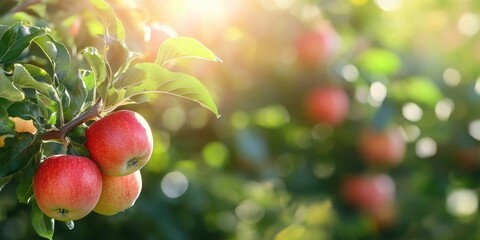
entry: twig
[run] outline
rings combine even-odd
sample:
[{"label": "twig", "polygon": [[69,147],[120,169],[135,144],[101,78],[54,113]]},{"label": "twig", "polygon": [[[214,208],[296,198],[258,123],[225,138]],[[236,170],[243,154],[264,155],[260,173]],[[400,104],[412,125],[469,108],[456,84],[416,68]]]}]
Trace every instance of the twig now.
[{"label": "twig", "polygon": [[59,140],[63,143],[66,148],[69,143],[68,138],[67,140],[66,135],[76,127],[85,122],[99,115],[102,110],[103,106],[102,101],[98,100],[91,108],[79,115],[75,118],[58,129],[50,130],[43,134],[42,140],[46,141],[53,140]]}]

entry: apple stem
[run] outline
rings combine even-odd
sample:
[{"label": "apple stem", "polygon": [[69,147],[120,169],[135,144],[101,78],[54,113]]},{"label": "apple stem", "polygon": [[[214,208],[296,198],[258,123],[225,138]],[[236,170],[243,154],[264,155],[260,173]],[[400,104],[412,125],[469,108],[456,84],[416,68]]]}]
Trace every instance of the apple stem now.
[{"label": "apple stem", "polygon": [[66,148],[68,146],[69,142],[66,135],[76,127],[85,122],[93,118],[98,116],[102,110],[103,106],[100,98],[93,106],[86,111],[79,115],[69,122],[65,124],[58,129],[53,129],[46,132],[42,135],[42,140],[46,141],[55,140],[60,140]]}]

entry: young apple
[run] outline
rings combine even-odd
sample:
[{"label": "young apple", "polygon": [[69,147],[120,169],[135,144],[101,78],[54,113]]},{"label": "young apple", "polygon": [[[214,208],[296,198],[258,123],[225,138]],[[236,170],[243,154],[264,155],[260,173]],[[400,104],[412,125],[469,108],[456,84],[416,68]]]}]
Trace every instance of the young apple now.
[{"label": "young apple", "polygon": [[128,110],[121,110],[110,114],[98,120],[89,126],[86,132],[86,140],[85,145],[90,154],[90,158],[95,161],[103,174],[113,176],[124,176],[132,173],[143,167],[149,160],[153,150],[153,139],[151,130],[146,120],[138,113]]},{"label": "young apple", "polygon": [[99,199],[102,191],[102,180],[100,171],[93,161],[87,158],[79,156],[61,155],[55,155],[45,159],[39,166],[33,180],[33,190],[35,199],[43,213],[48,216],[57,220],[64,221],[77,220],[83,218],[93,210]]},{"label": "young apple", "polygon": [[102,174],[102,192],[99,200],[93,211],[103,215],[113,215],[117,213],[125,210],[133,206],[141,191],[142,187],[142,180],[140,171],[139,170],[129,175],[117,177],[115,176],[110,176]]},{"label": "young apple", "polygon": [[313,122],[320,123],[325,123],[329,124],[333,126],[337,126],[341,125],[344,121],[348,113],[349,109],[349,99],[347,94],[343,88],[335,86],[328,86],[326,87],[319,87],[312,90],[306,97],[304,101],[305,109],[307,115]]},{"label": "young apple", "polygon": [[364,161],[369,164],[388,167],[398,165],[403,159],[405,154],[406,148],[406,144],[399,131],[397,128],[390,128],[383,131],[375,131],[371,129],[366,129],[360,133],[358,145],[360,152],[363,157]]}]

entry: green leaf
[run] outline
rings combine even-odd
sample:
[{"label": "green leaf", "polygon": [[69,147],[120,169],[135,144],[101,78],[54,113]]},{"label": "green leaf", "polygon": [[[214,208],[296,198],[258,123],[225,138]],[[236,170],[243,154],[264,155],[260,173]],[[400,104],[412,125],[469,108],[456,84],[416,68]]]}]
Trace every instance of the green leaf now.
[{"label": "green leaf", "polygon": [[47,123],[52,125],[56,125],[58,109],[57,103],[50,98],[44,95],[39,94],[38,93],[36,97],[38,104],[39,102],[38,106]]},{"label": "green leaf", "polygon": [[[45,83],[49,85],[51,85],[53,84],[53,80],[47,71],[34,65],[26,64],[22,65],[18,64],[16,64],[15,67],[19,66],[20,69],[23,66],[33,79],[39,82]],[[46,88],[53,89],[53,87],[51,86],[49,86]]]},{"label": "green leaf", "polygon": [[417,76],[412,77],[395,82],[391,89],[392,91],[392,96],[401,101],[412,101],[418,103],[425,104],[430,106],[434,106],[442,97],[442,93],[439,88],[434,82],[434,81],[428,78]]},{"label": "green leaf", "polygon": [[7,110],[8,112],[8,116],[17,117],[19,117],[26,120],[30,120],[31,119],[35,121],[38,119],[41,114],[39,107],[39,104],[31,101],[25,100],[26,101],[16,102],[9,106]]},{"label": "green leaf", "polygon": [[357,60],[358,62],[358,66],[368,74],[378,75],[376,74],[385,75],[390,75],[395,73],[399,71],[401,67],[401,61],[399,57],[393,52],[387,50],[381,49],[377,49],[373,48],[365,51],[359,56]]},{"label": "green leaf", "polygon": [[114,74],[125,66],[127,61],[129,52],[127,48],[124,44],[124,43],[112,37],[106,37],[107,49],[107,60],[110,67],[112,73]]},{"label": "green leaf", "polygon": [[84,82],[79,78],[78,77],[76,85],[72,86],[66,90],[69,92],[65,92],[65,94],[69,93],[68,94],[70,98],[68,106],[64,101],[63,107],[66,120],[70,120],[74,118],[81,110],[87,98],[87,90]]},{"label": "green leaf", "polygon": [[17,185],[16,192],[17,197],[20,203],[28,204],[30,200],[33,195],[33,178],[23,179],[25,178],[20,178],[20,183]]},{"label": "green leaf", "polygon": [[66,85],[70,84],[63,82],[65,79],[70,69],[71,65],[71,57],[69,52],[65,45],[55,40],[51,35],[47,34],[47,35],[36,38],[34,41],[46,55],[52,65],[53,69],[54,69],[56,78],[58,82],[62,82]]},{"label": "green leaf", "polygon": [[154,63],[162,65],[170,61],[180,58],[195,58],[213,61],[221,61],[212,51],[205,46],[199,41],[193,38],[187,37],[176,37],[167,39],[161,44],[158,50],[156,62]]},{"label": "green leaf", "polygon": [[19,173],[16,174],[16,179],[18,179],[19,183],[17,186],[16,190],[16,194],[18,199],[20,203],[28,204],[30,200],[33,196],[33,178],[35,174],[38,167],[38,162],[39,164],[43,153],[42,151],[39,151],[29,165]]},{"label": "green leaf", "polygon": [[2,98],[6,99],[10,101],[20,101],[24,99],[25,98],[25,94],[20,90],[16,87],[14,85],[10,79],[2,72],[4,71],[0,71],[0,98]]},{"label": "green leaf", "polygon": [[4,177],[0,178],[0,191],[11,181],[12,177],[13,176],[6,176],[8,177]]},{"label": "green leaf", "polygon": [[135,75],[141,84],[135,85],[130,84],[125,88],[126,92],[124,97],[138,103],[141,102],[148,101],[150,96],[154,93],[165,93],[185,98],[197,102],[218,116],[218,110],[205,86],[195,77],[184,73],[170,71],[158,65],[151,63],[142,63],[136,65],[134,70],[129,71],[129,75]]},{"label": "green leaf", "polygon": [[124,27],[122,23],[116,16],[114,11],[111,7],[106,1],[102,0],[90,0],[90,2],[94,7],[102,21],[107,30],[106,36],[112,36],[123,42],[124,40],[125,42],[125,31]]},{"label": "green leaf", "polygon": [[1,25],[0,23],[0,38],[9,28],[9,26],[5,25]]},{"label": "green leaf", "polygon": [[82,54],[89,65],[93,73],[94,79],[95,87],[102,98],[105,98],[106,94],[106,88],[107,70],[105,64],[105,62],[103,58],[97,50],[96,48],[90,47],[84,50]]},{"label": "green leaf", "polygon": [[52,240],[53,238],[54,230],[54,226],[55,220],[52,218],[50,218],[43,213],[36,202],[37,201],[32,201],[32,213],[31,217],[32,221],[32,225],[37,234],[42,237]]},{"label": "green leaf", "polygon": [[[32,88],[45,95],[57,100],[58,98],[54,87],[44,82],[37,81],[23,65],[19,64],[15,64],[15,67],[13,75],[13,83],[17,86],[23,88]],[[35,76],[43,78],[49,75],[40,73],[44,70],[34,71]],[[31,69],[35,68],[38,69],[38,67],[30,66]]]},{"label": "green leaf", "polygon": [[18,57],[23,51],[25,49],[29,46],[31,41],[37,37],[41,36],[45,34],[45,30],[41,28],[30,26],[25,26],[19,23],[13,25],[4,33],[0,39],[0,63],[6,63],[11,61]]},{"label": "green leaf", "polygon": [[6,109],[2,106],[1,108],[0,106],[0,136],[7,134],[13,134],[15,131],[15,123],[8,118],[9,116],[9,115]]},{"label": "green leaf", "polygon": [[75,141],[72,141],[70,145],[68,146],[67,153],[69,155],[81,156],[88,157],[89,155],[89,153],[86,147],[82,144]]},{"label": "green leaf", "polygon": [[27,133],[18,133],[14,138],[7,138],[5,141],[5,146],[0,149],[0,177],[4,177],[9,176],[18,172],[25,168],[37,155],[37,154],[41,149],[41,140],[37,139],[33,134]]}]

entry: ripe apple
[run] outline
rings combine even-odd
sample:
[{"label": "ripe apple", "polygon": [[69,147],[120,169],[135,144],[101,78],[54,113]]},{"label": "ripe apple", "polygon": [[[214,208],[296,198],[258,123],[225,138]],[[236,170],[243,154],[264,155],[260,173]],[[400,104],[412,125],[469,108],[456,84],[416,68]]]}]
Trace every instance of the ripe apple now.
[{"label": "ripe apple", "polygon": [[64,221],[77,220],[83,218],[93,210],[99,199],[102,191],[102,180],[101,173],[93,161],[87,158],[79,156],[63,155],[55,155],[45,159],[39,166],[33,180],[33,189],[34,195],[39,207],[45,215],[60,221]]},{"label": "ripe apple", "polygon": [[302,66],[306,68],[313,68],[319,65],[325,64],[334,54],[338,49],[339,38],[338,35],[330,25],[326,24],[319,26],[312,30],[302,32],[298,35],[295,43],[295,47],[297,51],[297,55],[298,63]]},{"label": "ripe apple", "polygon": [[325,87],[319,87],[312,90],[306,97],[304,101],[305,109],[306,113],[311,120],[317,123],[325,123],[329,124],[333,126],[337,126],[343,123],[348,113],[349,109],[349,99],[347,94],[343,88],[335,86],[329,86]]},{"label": "ripe apple", "polygon": [[86,133],[86,140],[85,145],[90,154],[90,158],[95,161],[103,174],[114,176],[124,176],[132,173],[143,167],[149,160],[153,150],[153,139],[151,130],[146,120],[138,113],[128,110],[121,110],[110,114],[96,121],[87,128]]},{"label": "ripe apple", "polygon": [[[24,132],[29,132],[33,134],[36,134],[37,130],[33,123],[33,120],[25,120],[21,118],[17,117],[9,117],[9,119],[15,123],[15,132],[19,132],[17,133]],[[6,135],[2,135],[4,136],[0,136],[0,147],[3,147],[5,143],[5,138],[9,136]]]},{"label": "ripe apple", "polygon": [[169,26],[154,22],[144,26],[144,40],[146,44],[145,47],[145,60],[149,62],[155,61],[157,57],[157,51],[162,42],[169,38],[177,37],[175,36],[179,35]]},{"label": "ripe apple", "polygon": [[379,227],[387,227],[394,221],[396,213],[394,204],[395,202],[395,184],[393,180],[389,175],[383,174],[378,174],[374,175],[362,175],[350,176],[344,179],[341,186],[341,194],[344,201],[363,212],[365,214],[371,217]]},{"label": "ripe apple", "polygon": [[102,173],[102,192],[99,200],[93,211],[103,215],[113,215],[124,210],[129,208],[134,205],[136,200],[140,194],[142,187],[142,180],[140,171],[139,170],[131,174],[124,176],[109,176]]},{"label": "ripe apple", "polygon": [[397,128],[389,128],[382,131],[376,131],[372,129],[364,129],[360,134],[358,145],[359,149],[364,161],[368,164],[389,167],[398,165],[403,159],[405,154],[406,148],[406,144],[400,132]]}]

